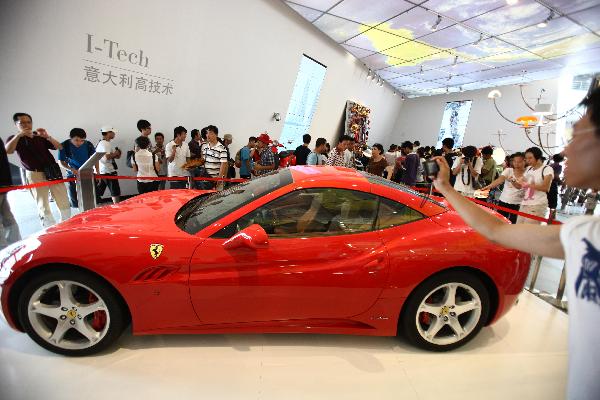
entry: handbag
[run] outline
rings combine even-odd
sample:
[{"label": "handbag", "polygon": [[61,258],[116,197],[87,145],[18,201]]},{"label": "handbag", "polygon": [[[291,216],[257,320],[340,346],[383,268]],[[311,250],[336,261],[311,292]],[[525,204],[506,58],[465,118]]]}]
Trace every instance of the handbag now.
[{"label": "handbag", "polygon": [[126,154],[126,163],[127,167],[132,168],[134,163],[133,158],[135,153],[133,150],[129,150]]},{"label": "handbag", "polygon": [[55,162],[53,162],[43,167],[43,169],[45,176],[48,181],[59,180],[63,179],[63,177],[62,172],[60,166]]}]

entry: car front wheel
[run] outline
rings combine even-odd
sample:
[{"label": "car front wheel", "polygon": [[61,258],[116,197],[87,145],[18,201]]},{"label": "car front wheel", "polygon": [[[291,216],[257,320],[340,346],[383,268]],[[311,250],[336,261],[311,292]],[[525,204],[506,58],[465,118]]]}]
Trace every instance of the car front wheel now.
[{"label": "car front wheel", "polygon": [[125,326],[124,314],[113,289],[104,282],[91,274],[80,271],[58,270],[44,273],[34,278],[26,285],[19,299],[18,311],[21,324],[29,336],[42,347],[59,354],[71,356],[83,356],[93,354],[105,349],[119,337]]},{"label": "car front wheel", "polygon": [[401,322],[404,333],[408,340],[419,347],[429,350],[438,351],[447,351],[462,346],[475,337],[488,319],[490,304],[488,291],[479,279],[473,275],[462,271],[449,271],[435,276],[427,280],[417,287],[407,301],[402,317]]}]

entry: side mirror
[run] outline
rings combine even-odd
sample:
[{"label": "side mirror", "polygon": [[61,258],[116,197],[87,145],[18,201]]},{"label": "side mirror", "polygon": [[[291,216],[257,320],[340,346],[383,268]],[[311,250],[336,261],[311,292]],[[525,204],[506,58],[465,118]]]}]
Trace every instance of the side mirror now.
[{"label": "side mirror", "polygon": [[266,232],[259,224],[254,224],[239,232],[223,243],[223,247],[228,250],[235,249],[241,247],[246,247],[252,249],[264,248],[264,247],[268,246],[268,237]]}]

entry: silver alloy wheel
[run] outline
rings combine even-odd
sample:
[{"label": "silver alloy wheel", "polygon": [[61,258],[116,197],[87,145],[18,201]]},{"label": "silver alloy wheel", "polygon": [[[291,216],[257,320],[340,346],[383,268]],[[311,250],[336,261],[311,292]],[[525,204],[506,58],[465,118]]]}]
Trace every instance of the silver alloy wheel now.
[{"label": "silver alloy wheel", "polygon": [[[480,320],[482,309],[481,300],[475,289],[463,283],[452,282],[439,286],[427,294],[418,307],[415,319],[417,329],[421,337],[432,344],[443,346],[453,344],[467,337],[475,328]],[[429,323],[422,322],[424,317]]]},{"label": "silver alloy wheel", "polygon": [[[70,350],[79,350],[91,347],[102,340],[105,336],[110,325],[110,315],[104,300],[92,289],[78,282],[62,280],[47,283],[37,289],[29,299],[27,311],[29,320],[34,331],[43,339],[49,343],[60,348]],[[96,312],[100,312],[104,314],[105,321],[102,327],[98,330],[92,326],[92,321]],[[94,296],[96,300],[90,303],[82,299],[90,299],[90,294]]]}]

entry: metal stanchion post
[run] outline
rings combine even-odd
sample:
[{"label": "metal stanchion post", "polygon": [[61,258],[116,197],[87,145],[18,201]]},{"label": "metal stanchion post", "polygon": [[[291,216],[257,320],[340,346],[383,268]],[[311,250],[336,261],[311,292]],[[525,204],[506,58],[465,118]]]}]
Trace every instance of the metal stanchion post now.
[{"label": "metal stanchion post", "polygon": [[77,175],[77,185],[78,205],[81,212],[96,208],[96,195],[94,173],[94,167],[105,154],[104,152],[96,152],[79,168],[79,172]]},{"label": "metal stanchion post", "polygon": [[568,305],[567,301],[563,300],[566,284],[566,263],[563,263],[563,265],[560,278],[559,283],[557,290],[556,297],[552,296],[548,294],[540,294],[540,298],[559,308],[563,310],[567,310]]},{"label": "metal stanchion post", "polygon": [[539,293],[540,292],[535,290],[535,284],[537,280],[539,273],[541,265],[542,259],[542,257],[536,254],[534,262],[532,275],[531,280],[529,285],[526,289],[535,294]]},{"label": "metal stanchion post", "polygon": [[194,182],[192,176],[188,176],[187,179],[187,188],[189,189],[193,189],[194,187]]}]

